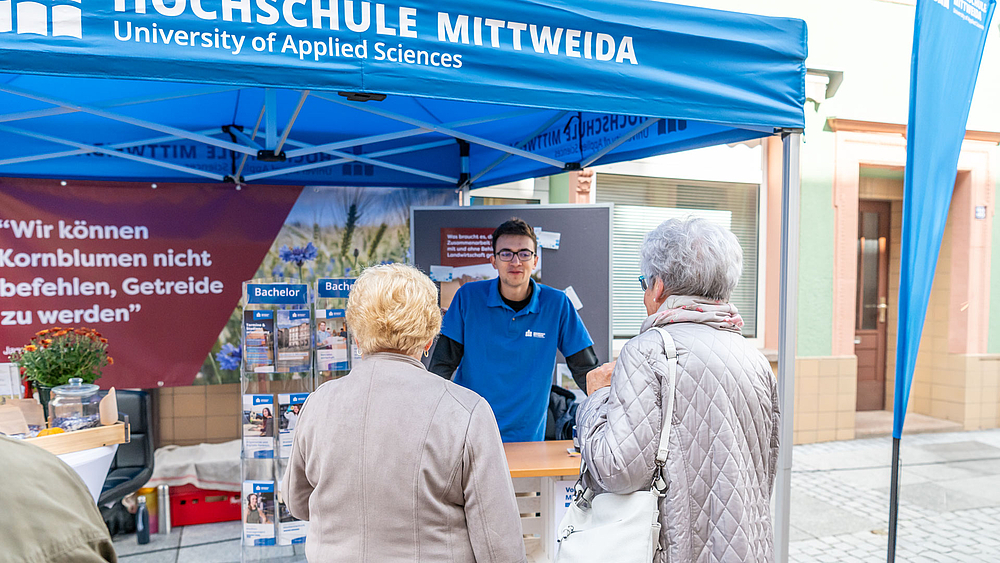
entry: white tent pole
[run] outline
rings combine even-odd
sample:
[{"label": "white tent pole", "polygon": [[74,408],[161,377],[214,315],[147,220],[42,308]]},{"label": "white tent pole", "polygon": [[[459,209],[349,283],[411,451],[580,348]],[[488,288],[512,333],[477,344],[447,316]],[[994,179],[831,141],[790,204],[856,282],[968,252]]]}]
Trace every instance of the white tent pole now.
[{"label": "white tent pole", "polygon": [[[262,148],[259,143],[257,143],[255,139],[249,136],[236,127],[230,127],[227,132],[231,134],[241,141],[247,146],[259,150],[263,149]],[[248,157],[250,155],[244,154],[244,157]]]},{"label": "white tent pole", "polygon": [[[95,103],[93,107],[105,109],[109,108],[159,102],[218,93],[240,90],[240,87],[218,87],[216,88],[204,88],[180,91],[154,96],[127,98]],[[63,107],[50,108],[7,114],[0,114],[0,123],[51,116],[61,115],[79,112],[81,110]]]},{"label": "white tent pole", "polygon": [[272,88],[265,88],[265,106],[266,110],[265,123],[265,146],[267,150],[273,150],[277,142],[277,91]]},{"label": "white tent pole", "polygon": [[256,150],[245,147],[238,144],[220,140],[204,135],[200,135],[174,127],[163,125],[110,112],[101,110],[95,107],[70,102],[11,87],[9,84],[0,84],[0,91],[26,98],[67,108],[116,121],[191,140],[232,150],[241,153],[256,154]]},{"label": "white tent pole", "polygon": [[774,536],[775,562],[788,563],[790,508],[790,484],[792,463],[794,400],[794,374],[796,347],[796,327],[798,284],[798,269],[800,198],[800,132],[787,132],[782,135],[783,149],[782,200],[779,308],[778,378],[781,417],[779,438],[780,442],[775,488],[776,492],[774,522]]},{"label": "white tent pole", "polygon": [[[286,151],[286,155],[289,159],[310,154],[321,153],[332,150],[382,142],[427,134],[432,132],[429,128],[419,127],[418,128],[402,131],[344,140],[320,145],[303,145],[303,148]],[[452,128],[463,127],[540,113],[540,110],[521,110],[490,116],[446,123],[441,126]]]},{"label": "white tent pole", "polygon": [[116,150],[106,146],[97,146],[18,129],[4,125],[0,125],[0,131],[25,136],[58,144],[62,144],[86,150],[87,153],[100,153],[111,156],[194,175],[208,178],[218,181],[223,181],[224,177],[212,173],[139,156]]},{"label": "white tent pole", "polygon": [[505,145],[501,143],[473,135],[464,133],[439,125],[430,123],[395,113],[370,107],[366,107],[353,102],[346,102],[324,93],[315,93],[316,97],[341,105],[411,125],[427,129],[475,144],[543,163],[561,169],[565,168],[566,162],[546,157]]},{"label": "white tent pole", "polygon": [[[527,136],[521,141],[514,146],[517,148],[522,148],[529,141],[555,123],[569,112],[563,111],[556,114]],[[470,185],[477,181],[481,177],[511,156],[511,153],[505,153],[497,159],[480,171],[468,181]]]},{"label": "white tent pole", "polygon": [[[250,139],[255,143],[262,122],[266,111],[266,106],[262,105],[259,115],[252,132]],[[249,155],[243,153],[239,167],[233,175],[232,180],[237,183],[241,182],[242,174],[249,156]]]},{"label": "white tent pole", "polygon": [[[54,159],[87,154],[94,152],[88,149],[77,149],[75,150],[11,158],[9,159],[0,159],[0,166]],[[109,145],[103,145],[105,148],[116,149],[128,148],[151,144],[158,144],[178,140],[179,138],[175,136],[164,136],[160,137]],[[200,134],[208,135],[218,131],[215,128],[198,132]]]},{"label": "white tent pole", "polygon": [[313,154],[322,153],[333,150],[383,142],[393,140],[422,135],[430,132],[430,130],[421,128],[404,131],[351,139],[323,144],[324,145],[308,145],[294,150],[286,151],[286,155],[289,159]]},{"label": "white tent pole", "polygon": [[301,92],[300,98],[293,113],[284,129],[275,149],[275,153],[280,153],[287,138],[299,114],[304,103],[310,94],[310,90],[305,90]]},{"label": "white tent pole", "polygon": [[[257,180],[342,164],[359,160],[359,156],[344,153],[332,152],[331,154],[343,156],[338,159],[273,170],[250,175],[244,179],[249,182]],[[384,162],[372,160],[377,157],[388,156],[437,148],[454,144],[453,139],[432,142],[420,145],[412,145],[365,154],[374,166],[384,166]],[[413,169],[405,169],[401,171],[418,175],[426,176],[441,180],[447,183],[457,183],[457,178],[446,177],[424,172]],[[294,146],[305,146],[307,145],[288,139],[287,144]]]},{"label": "white tent pole", "polygon": [[660,120],[660,118],[648,118],[633,128],[622,135],[615,141],[606,146],[580,163],[581,169],[591,165],[604,156],[639,133]]}]

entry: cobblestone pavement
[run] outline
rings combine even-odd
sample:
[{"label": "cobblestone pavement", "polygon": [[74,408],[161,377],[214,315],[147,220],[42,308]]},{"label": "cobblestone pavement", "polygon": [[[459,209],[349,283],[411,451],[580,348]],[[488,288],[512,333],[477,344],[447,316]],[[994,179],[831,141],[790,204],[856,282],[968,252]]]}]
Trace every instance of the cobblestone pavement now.
[{"label": "cobblestone pavement", "polygon": [[[904,435],[901,444],[901,486],[896,561],[908,563],[1000,563],[1000,429],[938,434]],[[791,502],[790,563],[886,562],[891,452],[891,437],[794,446]]]}]

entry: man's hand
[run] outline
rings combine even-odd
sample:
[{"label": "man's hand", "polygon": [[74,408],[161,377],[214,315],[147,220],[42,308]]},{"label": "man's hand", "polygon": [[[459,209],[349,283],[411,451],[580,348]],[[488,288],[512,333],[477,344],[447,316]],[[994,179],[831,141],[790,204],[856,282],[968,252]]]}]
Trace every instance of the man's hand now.
[{"label": "man's hand", "polygon": [[603,364],[587,373],[587,394],[590,395],[596,391],[604,387],[610,386],[611,378],[616,362],[616,361]]}]

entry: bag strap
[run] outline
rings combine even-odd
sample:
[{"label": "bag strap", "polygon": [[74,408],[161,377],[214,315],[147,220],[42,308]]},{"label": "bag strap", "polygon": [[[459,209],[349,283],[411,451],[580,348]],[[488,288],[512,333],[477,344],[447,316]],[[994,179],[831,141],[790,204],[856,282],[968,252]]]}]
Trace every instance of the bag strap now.
[{"label": "bag strap", "polygon": [[[660,327],[651,327],[661,335],[667,360],[667,375],[668,388],[664,395],[666,405],[655,462],[656,466],[652,489],[662,497],[666,495],[667,485],[662,476],[662,471],[667,459],[669,436],[674,410],[674,398],[676,390],[677,360],[677,353],[674,341],[668,331]],[[586,462],[581,458],[580,475],[575,486],[576,491],[575,502],[582,508],[589,508],[591,501],[596,494],[592,487],[583,488],[583,477],[587,470]]]},{"label": "bag strap", "polygon": [[668,389],[664,395],[664,399],[666,408],[663,414],[663,423],[656,458],[657,465],[661,467],[666,463],[668,449],[669,433],[673,416],[674,404],[674,397],[676,389],[677,359],[676,347],[672,337],[669,332],[661,327],[651,327],[660,334],[663,340],[665,352],[667,359],[667,375]]}]

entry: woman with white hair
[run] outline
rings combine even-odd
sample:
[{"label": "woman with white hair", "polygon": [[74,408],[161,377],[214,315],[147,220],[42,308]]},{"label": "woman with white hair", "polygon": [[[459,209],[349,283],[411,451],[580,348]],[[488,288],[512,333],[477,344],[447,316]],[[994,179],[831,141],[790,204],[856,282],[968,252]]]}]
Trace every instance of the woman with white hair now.
[{"label": "woman with white hair", "polygon": [[428,372],[420,362],[442,325],[436,288],[428,277],[410,266],[392,264],[365,269],[352,286],[345,315],[364,357],[346,377],[326,382],[310,395],[300,411],[283,489],[290,514],[309,523],[305,554],[310,562],[522,562],[526,559],[518,509],[496,420],[488,404],[478,394]]},{"label": "woman with white hair", "polygon": [[[702,219],[672,220],[664,222],[646,236],[641,249],[641,281],[647,315],[638,335],[625,344],[616,363],[603,366],[588,374],[588,397],[578,410],[577,421],[587,472],[583,479],[592,489],[621,494],[650,489],[655,475],[662,476],[667,488],[659,503],[660,539],[655,563],[768,562],[774,560],[770,501],[778,452],[779,408],[776,380],[765,357],[741,335],[742,319],[728,300],[742,272],[742,249],[733,233]],[[666,329],[676,348],[676,389],[671,391],[665,339],[654,327]],[[673,402],[665,464],[660,465],[655,458],[669,401]]]}]

